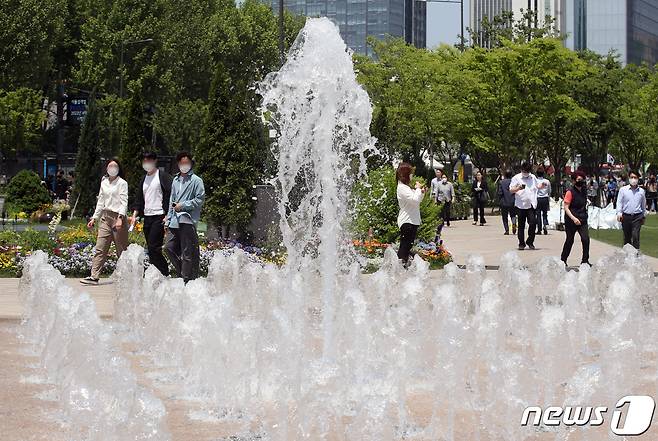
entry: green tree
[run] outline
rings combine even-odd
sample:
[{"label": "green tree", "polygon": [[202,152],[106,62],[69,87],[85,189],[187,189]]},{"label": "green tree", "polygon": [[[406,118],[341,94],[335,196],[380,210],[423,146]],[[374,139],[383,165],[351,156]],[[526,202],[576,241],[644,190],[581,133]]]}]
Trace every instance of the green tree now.
[{"label": "green tree", "polygon": [[7,91],[0,89],[0,152],[4,158],[13,156],[18,151],[33,151],[37,150],[41,136],[41,125],[44,120],[44,114],[41,108],[42,96],[37,92],[28,88],[19,88],[12,91]]},{"label": "green tree", "polygon": [[140,88],[136,86],[132,92],[125,132],[123,135],[119,157],[123,170],[124,176],[128,184],[130,204],[132,202],[139,185],[143,172],[141,165],[141,155],[144,150],[144,146],[148,145],[145,135],[147,124],[144,109],[144,104]]},{"label": "green tree", "polygon": [[86,215],[95,207],[97,193],[99,188],[100,178],[101,160],[99,148],[101,137],[101,131],[99,125],[99,111],[95,97],[95,93],[92,93],[88,102],[87,113],[81,129],[79,144],[76,158],[75,179],[73,186],[71,199],[76,206],[76,211]]},{"label": "green tree", "polygon": [[207,193],[204,209],[205,215],[219,226],[235,227],[243,233],[250,221],[254,209],[253,186],[259,182],[261,165],[266,147],[263,136],[262,125],[253,108],[249,91],[245,83],[230,77],[224,65],[218,64],[211,91],[208,116],[203,130],[201,146],[196,153],[199,174],[203,177]]},{"label": "green tree", "polygon": [[26,170],[20,170],[11,180],[7,186],[6,192],[7,206],[7,211],[10,213],[24,212],[29,214],[35,212],[43,205],[52,202],[52,200],[47,189],[41,182],[41,178],[36,173]]}]

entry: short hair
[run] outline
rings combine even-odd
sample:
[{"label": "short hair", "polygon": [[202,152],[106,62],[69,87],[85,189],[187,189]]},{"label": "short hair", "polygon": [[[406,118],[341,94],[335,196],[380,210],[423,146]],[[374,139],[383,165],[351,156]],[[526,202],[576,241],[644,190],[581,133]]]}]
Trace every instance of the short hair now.
[{"label": "short hair", "polygon": [[526,161],[525,161],[521,164],[521,168],[522,172],[530,173],[532,169],[532,167],[530,163]]},{"label": "short hair", "polygon": [[404,184],[409,185],[410,181],[410,176],[412,172],[413,168],[410,163],[402,162],[398,167],[396,171],[396,177],[398,181]]},{"label": "short hair", "polygon": [[142,155],[142,159],[153,160],[157,160],[157,154],[154,152],[149,151],[145,151]]},{"label": "short hair", "polygon": [[638,179],[639,177],[640,176],[638,172],[634,170],[630,170],[628,174],[629,179],[630,177],[630,175],[635,175]]},{"label": "short hair", "polygon": [[176,157],[176,161],[179,162],[184,158],[188,158],[191,162],[193,159],[193,158],[191,154],[189,152],[185,151],[182,151],[178,153]]}]

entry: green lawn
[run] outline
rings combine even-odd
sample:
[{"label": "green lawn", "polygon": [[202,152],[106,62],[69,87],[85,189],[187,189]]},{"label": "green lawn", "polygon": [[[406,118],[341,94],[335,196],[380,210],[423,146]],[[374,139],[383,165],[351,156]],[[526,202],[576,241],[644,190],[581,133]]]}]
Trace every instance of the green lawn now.
[{"label": "green lawn", "polygon": [[[648,216],[645,225],[642,227],[640,239],[640,248],[643,253],[650,256],[658,257],[658,215],[653,214]],[[590,234],[591,238],[613,245],[620,247],[623,245],[623,234],[621,230],[596,230],[590,229]]]}]

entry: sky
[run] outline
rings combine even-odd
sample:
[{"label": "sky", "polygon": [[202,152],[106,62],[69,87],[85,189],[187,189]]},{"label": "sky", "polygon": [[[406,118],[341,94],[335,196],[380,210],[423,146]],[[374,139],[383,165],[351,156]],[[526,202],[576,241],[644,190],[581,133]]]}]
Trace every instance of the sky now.
[{"label": "sky", "polygon": [[[435,3],[427,2],[427,48],[433,48],[441,43],[454,44],[458,42],[460,30],[460,5],[457,3]],[[465,34],[468,35],[466,29],[469,25],[469,7],[470,0],[464,0],[464,20]]]}]

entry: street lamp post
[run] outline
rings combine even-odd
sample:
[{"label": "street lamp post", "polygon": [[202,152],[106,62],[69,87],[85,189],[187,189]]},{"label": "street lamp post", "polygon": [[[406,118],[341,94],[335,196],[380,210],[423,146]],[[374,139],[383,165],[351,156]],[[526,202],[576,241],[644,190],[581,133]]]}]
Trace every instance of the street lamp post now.
[{"label": "street lamp post", "polygon": [[279,0],[279,44],[280,62],[282,67],[285,61],[284,46],[284,34],[285,36],[284,27],[284,0]]},{"label": "street lamp post", "polygon": [[128,41],[122,40],[121,45],[120,55],[119,78],[119,98],[123,98],[124,75],[123,72],[124,60],[125,46],[128,45],[153,42],[153,38],[148,38],[142,40]]},{"label": "street lamp post", "polygon": [[460,46],[460,50],[463,51],[465,46],[464,25],[464,0],[415,0],[420,1],[428,3],[443,3],[460,4],[461,20]]}]

